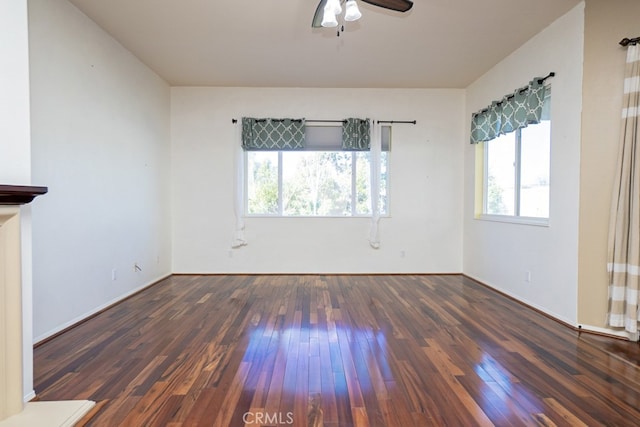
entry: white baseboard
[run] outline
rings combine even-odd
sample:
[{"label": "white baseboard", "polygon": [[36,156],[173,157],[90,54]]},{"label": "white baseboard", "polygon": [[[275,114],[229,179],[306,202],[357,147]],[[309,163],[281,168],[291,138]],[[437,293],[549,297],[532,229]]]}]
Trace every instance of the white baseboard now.
[{"label": "white baseboard", "polygon": [[86,415],[94,406],[96,402],[85,400],[80,400],[76,401],[50,401],[30,402],[25,406],[23,411],[0,422],[0,427],[72,427]]},{"label": "white baseboard", "polygon": [[36,397],[36,395],[35,390],[32,390],[25,394],[22,401],[26,403]]},{"label": "white baseboard", "polygon": [[94,309],[66,322],[51,330],[34,338],[33,343],[34,345],[80,322],[112,305],[117,303],[142,290],[154,284],[171,276],[172,272],[144,284],[103,304],[95,308]]},{"label": "white baseboard", "polygon": [[464,275],[484,285],[517,301],[530,308],[540,312],[547,316],[565,324],[574,327],[578,327],[576,320],[572,320],[551,311],[537,304],[527,300],[509,291],[493,285],[486,281],[472,276],[468,274],[464,273]]},{"label": "white baseboard", "polygon": [[624,331],[605,328],[589,325],[583,324],[579,324],[578,327],[583,331],[613,336],[629,339],[629,333]]}]

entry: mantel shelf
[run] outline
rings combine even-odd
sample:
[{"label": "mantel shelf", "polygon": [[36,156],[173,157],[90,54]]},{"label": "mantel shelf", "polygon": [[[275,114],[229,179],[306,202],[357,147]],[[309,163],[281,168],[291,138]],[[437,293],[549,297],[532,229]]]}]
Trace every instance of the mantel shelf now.
[{"label": "mantel shelf", "polygon": [[48,189],[47,187],[35,186],[7,185],[0,185],[0,205],[17,205],[28,204],[37,196],[47,193]]}]

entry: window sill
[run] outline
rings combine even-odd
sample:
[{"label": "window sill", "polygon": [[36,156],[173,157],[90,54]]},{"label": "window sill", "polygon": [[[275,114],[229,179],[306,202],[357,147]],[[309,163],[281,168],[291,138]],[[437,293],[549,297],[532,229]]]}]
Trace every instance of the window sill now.
[{"label": "window sill", "polygon": [[497,215],[481,214],[474,219],[495,222],[499,222],[525,225],[545,227],[549,226],[549,218],[522,217],[511,216],[501,215]]},{"label": "window sill", "polygon": [[[370,219],[373,217],[370,215],[362,215],[342,216],[338,215],[334,216],[322,215],[324,216],[318,215],[315,216],[311,215],[302,216],[304,215],[292,215],[286,216],[282,215],[265,215],[249,214],[245,214],[243,218],[265,218],[292,219],[300,218],[304,219],[308,218],[333,219],[339,218],[340,219],[346,219],[350,218],[359,219]],[[380,215],[380,218],[390,218],[390,215]]]}]

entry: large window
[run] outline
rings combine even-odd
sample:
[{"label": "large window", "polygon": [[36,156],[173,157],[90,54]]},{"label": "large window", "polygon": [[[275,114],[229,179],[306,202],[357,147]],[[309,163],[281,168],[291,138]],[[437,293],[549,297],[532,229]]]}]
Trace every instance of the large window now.
[{"label": "large window", "polygon": [[550,146],[550,120],[546,119],[539,122],[506,134],[485,142],[484,147],[485,160],[484,189],[484,200],[483,214],[494,215],[535,218],[549,218]]},{"label": "large window", "polygon": [[[370,161],[371,155],[369,151],[339,151],[339,132],[337,139],[327,133],[332,131],[326,128],[319,130],[320,135],[307,134],[308,148],[303,151],[246,151],[246,214],[251,215],[282,216],[366,216],[371,215]],[[388,199],[389,129],[383,132],[383,150],[381,154],[380,177],[380,194],[376,195],[379,201],[380,214],[388,214]]]}]

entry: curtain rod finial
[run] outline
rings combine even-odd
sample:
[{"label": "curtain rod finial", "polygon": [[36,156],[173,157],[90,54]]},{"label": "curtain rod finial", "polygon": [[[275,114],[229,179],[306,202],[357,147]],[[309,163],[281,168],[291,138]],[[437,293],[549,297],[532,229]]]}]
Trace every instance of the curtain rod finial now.
[{"label": "curtain rod finial", "polygon": [[630,38],[625,37],[618,43],[621,45],[625,47],[626,47],[629,45],[635,45],[639,43],[640,41],[640,37]]}]

